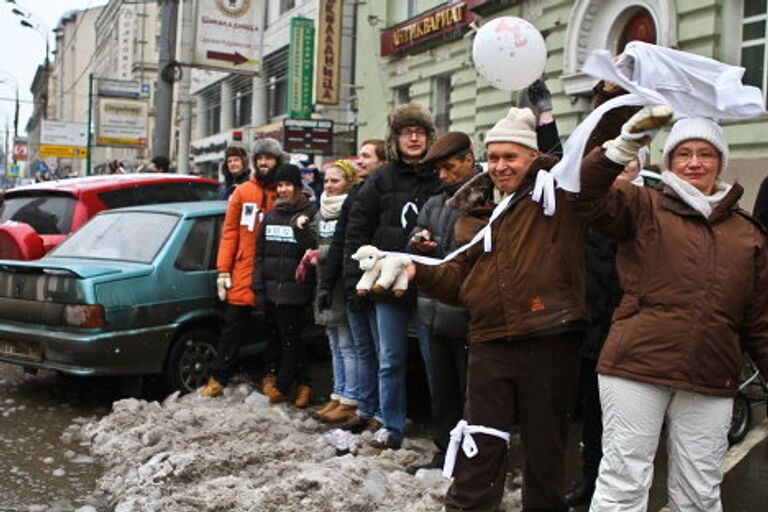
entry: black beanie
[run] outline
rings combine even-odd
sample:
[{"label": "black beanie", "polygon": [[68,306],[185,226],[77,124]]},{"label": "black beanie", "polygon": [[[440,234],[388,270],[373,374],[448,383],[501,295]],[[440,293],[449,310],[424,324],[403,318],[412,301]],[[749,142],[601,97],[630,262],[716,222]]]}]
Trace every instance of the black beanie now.
[{"label": "black beanie", "polygon": [[296,165],[290,164],[280,164],[276,170],[273,182],[276,184],[281,181],[292,183],[296,187],[297,191],[302,189],[301,171]]}]

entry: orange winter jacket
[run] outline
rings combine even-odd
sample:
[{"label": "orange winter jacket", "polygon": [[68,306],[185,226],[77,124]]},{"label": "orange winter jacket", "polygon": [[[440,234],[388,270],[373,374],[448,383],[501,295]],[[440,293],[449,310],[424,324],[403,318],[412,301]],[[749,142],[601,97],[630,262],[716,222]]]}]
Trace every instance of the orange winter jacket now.
[{"label": "orange winter jacket", "polygon": [[217,272],[230,272],[233,286],[227,291],[227,302],[234,305],[255,305],[256,301],[251,285],[257,243],[262,215],[273,208],[276,197],[275,189],[267,188],[253,176],[248,181],[238,186],[229,198],[229,202],[222,230],[217,259]]}]

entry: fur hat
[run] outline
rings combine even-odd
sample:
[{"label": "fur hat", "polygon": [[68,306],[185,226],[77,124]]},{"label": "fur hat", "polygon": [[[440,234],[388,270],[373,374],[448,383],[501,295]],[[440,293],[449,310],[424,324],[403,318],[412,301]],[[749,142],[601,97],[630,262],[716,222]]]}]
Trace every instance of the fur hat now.
[{"label": "fur hat", "polygon": [[255,140],[251,147],[251,152],[254,162],[259,154],[264,154],[272,156],[277,159],[279,165],[288,163],[289,159],[289,155],[284,152],[280,142],[272,138],[262,138]]},{"label": "fur hat", "polygon": [[303,185],[300,168],[292,164],[282,164],[277,167],[273,181],[275,184],[281,181],[292,183],[296,188],[297,192],[302,190]]},{"label": "fur hat", "polygon": [[221,167],[222,174],[226,175],[230,173],[228,166],[227,161],[229,157],[238,157],[242,160],[243,168],[243,172],[248,172],[249,170],[248,166],[249,166],[247,154],[246,150],[244,148],[237,146],[230,146],[225,149],[224,156],[224,160]]},{"label": "fur hat", "polygon": [[497,122],[492,129],[488,131],[484,141],[486,145],[493,142],[509,142],[516,143],[538,151],[537,138],[535,128],[535,117],[532,111],[527,108],[520,108],[512,107],[504,118]]},{"label": "fur hat", "polygon": [[430,112],[419,104],[411,103],[396,106],[388,116],[388,124],[386,142],[386,156],[389,161],[400,160],[400,155],[398,149],[398,144],[399,132],[403,127],[415,125],[423,127],[427,132],[427,148],[431,147],[436,137],[436,129]]},{"label": "fur hat", "polygon": [[685,118],[677,121],[673,126],[666,140],[663,151],[662,160],[665,169],[670,169],[670,158],[671,154],[678,145],[685,141],[697,139],[706,141],[712,144],[720,153],[721,161],[720,170],[721,172],[727,168],[729,157],[729,147],[725,138],[722,128],[712,120],[705,118]]},{"label": "fur hat", "polygon": [[463,153],[472,149],[471,141],[468,135],[462,132],[449,132],[440,136],[430,148],[426,155],[421,161],[422,164],[432,164],[444,159],[451,157],[460,153]]}]

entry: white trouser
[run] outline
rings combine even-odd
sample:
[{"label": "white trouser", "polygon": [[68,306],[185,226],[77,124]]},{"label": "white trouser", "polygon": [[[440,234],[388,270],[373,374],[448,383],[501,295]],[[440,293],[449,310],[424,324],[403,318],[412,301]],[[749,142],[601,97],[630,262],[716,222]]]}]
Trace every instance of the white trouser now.
[{"label": "white trouser", "polygon": [[723,476],[722,463],[728,447],[727,435],[731,419],[733,399],[707,396],[605,375],[599,375],[600,398],[603,414],[602,458],[595,492],[590,507],[590,512],[643,512],[647,510],[648,493],[652,480],[654,459],[662,426],[666,415],[668,459],[668,490],[671,509],[676,512],[702,511],[721,512],[720,485]]}]

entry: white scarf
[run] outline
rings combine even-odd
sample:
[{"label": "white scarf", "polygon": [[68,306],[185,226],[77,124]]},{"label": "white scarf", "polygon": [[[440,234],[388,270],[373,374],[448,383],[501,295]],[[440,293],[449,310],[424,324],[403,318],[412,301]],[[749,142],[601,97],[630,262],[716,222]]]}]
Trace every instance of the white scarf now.
[{"label": "white scarf", "polygon": [[333,196],[328,196],[324,191],[320,198],[320,212],[323,219],[328,220],[336,219],[340,214],[342,205],[348,194],[344,194]]},{"label": "white scarf", "polygon": [[679,177],[671,171],[664,171],[662,174],[662,182],[672,188],[682,200],[692,208],[701,213],[705,218],[709,218],[713,210],[717,205],[730,190],[732,186],[719,180],[717,181],[714,194],[708,195],[705,194],[688,182]]},{"label": "white scarf", "polygon": [[666,104],[671,105],[677,117],[706,117],[718,119],[749,119],[765,113],[761,91],[755,87],[742,85],[743,68],[728,65],[709,58],[637,41],[627,44],[624,55],[635,60],[630,75],[620,61],[616,62],[607,50],[594,50],[583,67],[583,72],[597,79],[603,79],[618,85],[630,93],[610,100],[591,113],[571,134],[565,144],[563,159],[550,170],[551,177],[541,173],[537,178],[534,200],[541,202],[546,215],[553,215],[555,211],[554,187],[573,192],[580,192],[580,168],[582,156],[589,136],[605,112],[614,108],[631,105]]}]

